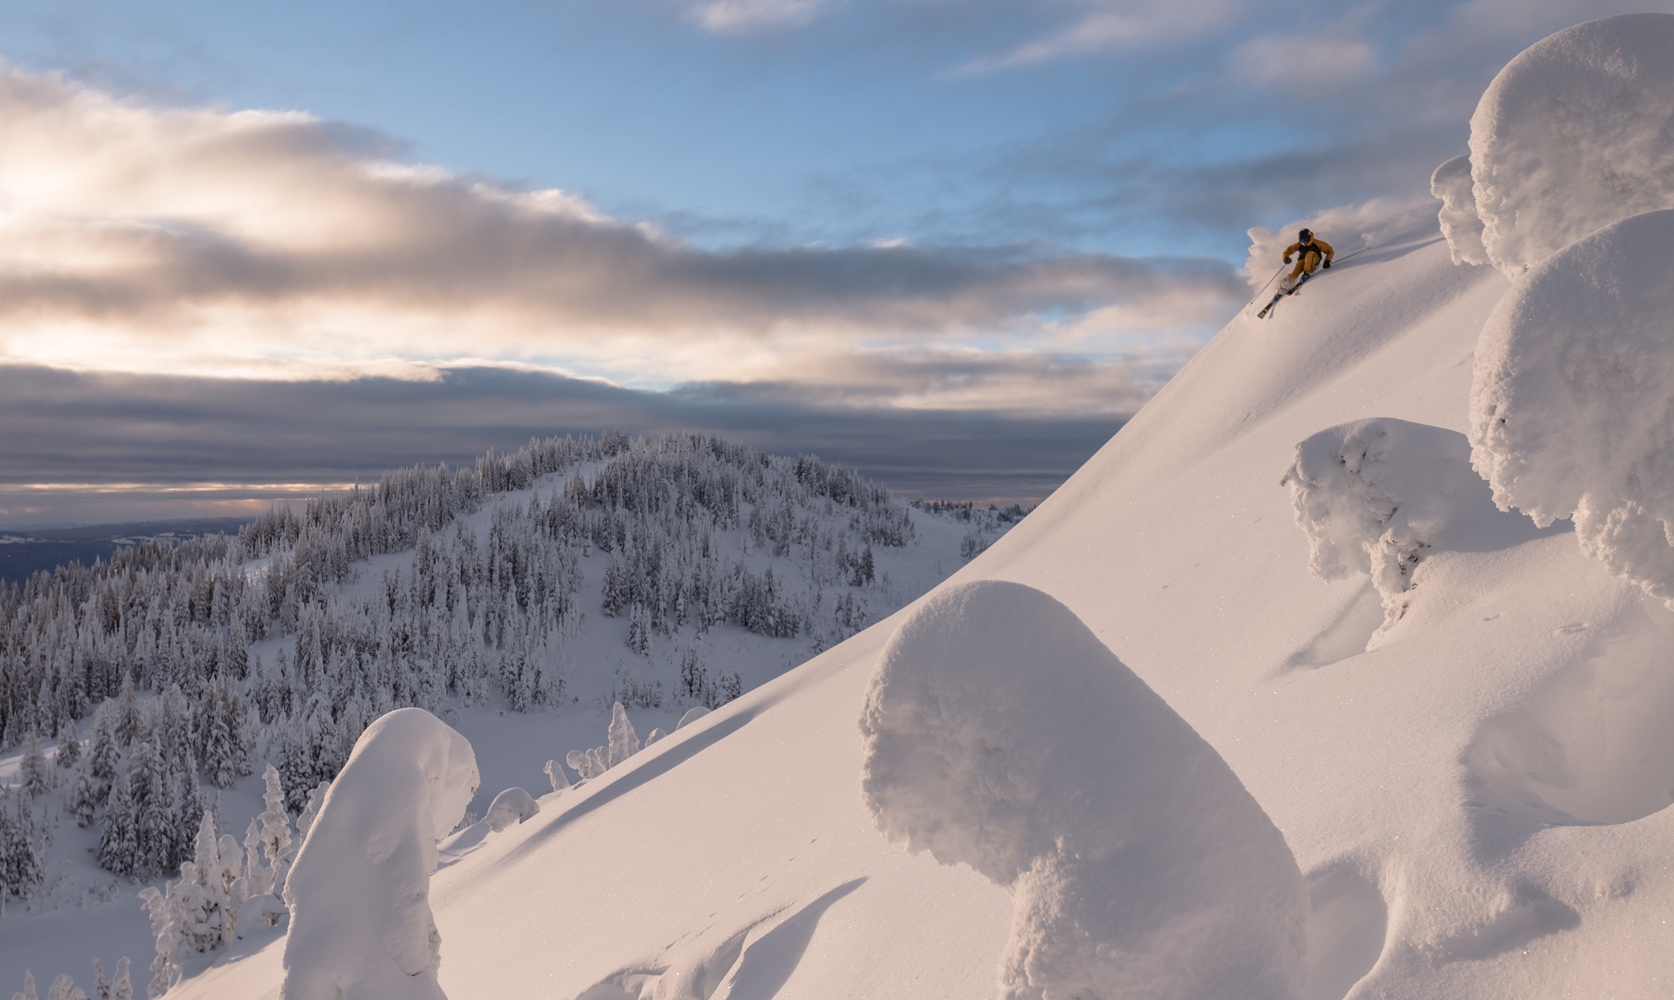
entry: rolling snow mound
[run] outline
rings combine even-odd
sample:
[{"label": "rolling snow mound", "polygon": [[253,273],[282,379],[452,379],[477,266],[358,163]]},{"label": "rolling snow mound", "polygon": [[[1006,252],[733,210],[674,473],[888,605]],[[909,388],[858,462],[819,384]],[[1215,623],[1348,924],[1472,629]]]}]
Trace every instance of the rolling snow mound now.
[{"label": "rolling snow mound", "polygon": [[[1646,13],[1601,18],[1560,31],[1528,48],[1504,67],[1485,92],[1471,120],[1470,157],[1475,209],[1484,225],[1481,238],[1491,262],[1510,277],[1616,219],[1674,206],[1674,14]],[[1457,259],[1470,260],[1469,238],[1454,244]]]},{"label": "rolling snow mound", "polygon": [[999,975],[1006,1000],[1087,996],[1128,1000],[1276,1000],[1295,997],[1302,984],[1307,890],[1283,837],[1219,755],[1065,606],[1039,590],[1012,582],[982,581],[943,590],[916,610],[890,639],[872,679],[860,725],[865,741],[863,796],[884,836],[948,865],[967,864],[1013,894],[1014,921]]}]

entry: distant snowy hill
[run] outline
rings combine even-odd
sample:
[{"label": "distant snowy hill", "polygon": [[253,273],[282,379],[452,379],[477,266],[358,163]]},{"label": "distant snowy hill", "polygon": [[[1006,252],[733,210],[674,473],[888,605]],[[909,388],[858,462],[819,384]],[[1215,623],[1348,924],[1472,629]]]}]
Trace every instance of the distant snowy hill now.
[{"label": "distant snowy hill", "polygon": [[465,469],[404,469],[366,490],[268,514],[233,537],[149,540],[118,551],[107,565],[65,568],[0,596],[0,983],[22,982],[24,968],[86,982],[96,956],[108,971],[126,953],[143,991],[153,948],[129,876],[153,883],[192,859],[204,810],[237,842],[262,807],[262,766],[275,764],[291,811],[303,811],[315,786],[334,777],[367,724],[394,708],[418,704],[469,733],[490,787],[469,804],[475,819],[508,783],[550,789],[542,764],[603,743],[613,703],[624,703],[643,734],[670,730],[692,707],[715,708],[885,616],[933,586],[1012,527],[1024,511],[901,502],[880,485],[811,457],[786,459],[693,434],[637,440],[611,435],[598,439],[551,439]]},{"label": "distant snowy hill", "polygon": [[[414,983],[430,972],[451,1000],[529,995],[578,1000],[764,1000],[771,997],[1233,1000],[1243,967],[1260,995],[1315,1000],[1609,997],[1668,998],[1674,980],[1674,615],[1665,599],[1674,558],[1674,296],[1669,261],[1674,235],[1674,15],[1636,15],[1582,24],[1531,47],[1496,79],[1473,120],[1470,160],[1438,170],[1441,222],[1339,209],[1305,221],[1345,255],[1266,320],[1238,316],[1063,488],[991,548],[911,606],[573,787],[540,795],[533,816],[465,828],[442,842],[428,893],[441,955],[413,947]],[[275,929],[203,956],[171,998],[279,997],[286,944]],[[1277,266],[1270,234],[1256,234],[1260,276]],[[293,974],[336,974],[298,950]],[[504,786],[485,770],[482,794]]]}]

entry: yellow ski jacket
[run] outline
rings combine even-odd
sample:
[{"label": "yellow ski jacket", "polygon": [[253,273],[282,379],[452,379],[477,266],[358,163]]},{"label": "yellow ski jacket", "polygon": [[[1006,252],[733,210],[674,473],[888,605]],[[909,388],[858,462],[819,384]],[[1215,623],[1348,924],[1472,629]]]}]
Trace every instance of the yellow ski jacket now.
[{"label": "yellow ski jacket", "polygon": [[1334,256],[1334,250],[1328,243],[1315,237],[1306,246],[1299,242],[1291,244],[1284,252],[1283,257],[1287,264],[1292,257],[1298,253],[1308,254],[1323,253],[1323,260],[1330,261]]}]

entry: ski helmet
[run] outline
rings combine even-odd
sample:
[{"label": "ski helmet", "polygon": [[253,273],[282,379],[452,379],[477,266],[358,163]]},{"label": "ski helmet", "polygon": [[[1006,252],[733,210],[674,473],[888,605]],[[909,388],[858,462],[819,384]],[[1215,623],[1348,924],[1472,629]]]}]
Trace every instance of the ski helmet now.
[{"label": "ski helmet", "polygon": [[1304,228],[1299,233],[1299,240],[1302,242],[1308,242],[1311,238],[1313,234],[1312,234],[1311,230]]}]

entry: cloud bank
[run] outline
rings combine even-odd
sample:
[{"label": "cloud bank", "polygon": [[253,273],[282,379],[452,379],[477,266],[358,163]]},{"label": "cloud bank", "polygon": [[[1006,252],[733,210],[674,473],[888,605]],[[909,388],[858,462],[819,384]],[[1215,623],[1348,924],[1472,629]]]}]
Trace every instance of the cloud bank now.
[{"label": "cloud bank", "polygon": [[[1198,259],[1140,261],[1099,254],[1054,254],[1037,247],[937,248],[911,245],[744,247],[722,252],[687,245],[643,223],[613,219],[561,190],[531,190],[400,162],[389,139],[291,112],[160,107],[122,98],[57,77],[12,70],[0,74],[0,351],[7,361],[86,369],[250,377],[311,378],[375,374],[422,379],[463,360],[519,363],[647,387],[709,382],[804,384],[825,399],[889,406],[1111,412],[1132,408],[1155,368],[1177,365],[1240,299],[1237,275],[1224,263]],[[1153,335],[1183,331],[1162,349]]]},{"label": "cloud bank", "polygon": [[334,381],[236,380],[190,376],[71,371],[34,366],[0,366],[0,528],[191,516],[255,514],[272,502],[375,479],[384,470],[421,463],[470,461],[488,449],[512,450],[534,436],[619,429],[648,435],[675,429],[702,429],[782,454],[814,453],[880,479],[910,496],[1009,501],[1047,495],[1119,428],[1123,419],[1110,415],[1028,418],[985,410],[828,407],[802,397],[795,386],[710,383],[668,392],[641,392],[590,381],[506,368],[467,368],[439,371],[430,382],[374,377]]}]

